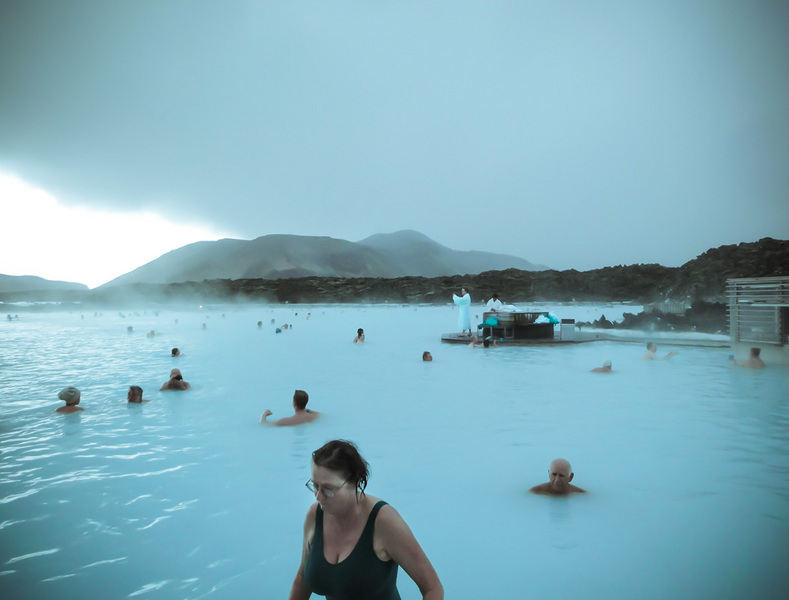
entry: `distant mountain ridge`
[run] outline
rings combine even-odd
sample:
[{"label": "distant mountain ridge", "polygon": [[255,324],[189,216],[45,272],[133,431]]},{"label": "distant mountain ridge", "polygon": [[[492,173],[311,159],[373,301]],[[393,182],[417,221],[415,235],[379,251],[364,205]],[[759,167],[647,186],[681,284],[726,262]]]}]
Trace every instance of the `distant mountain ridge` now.
[{"label": "distant mountain ridge", "polygon": [[[722,246],[709,250],[678,268],[649,264],[609,267],[581,272],[572,269],[563,271],[544,270],[530,271],[514,268],[487,271],[477,274],[458,274],[429,277],[409,276],[387,278],[375,277],[318,276],[279,278],[222,278],[167,284],[134,283],[87,290],[86,285],[51,282],[57,286],[72,286],[66,290],[34,291],[7,291],[2,287],[10,282],[20,289],[18,277],[0,276],[0,301],[11,302],[34,300],[105,305],[118,304],[132,306],[140,302],[216,301],[297,302],[374,302],[445,303],[461,285],[470,289],[474,298],[487,298],[494,292],[500,292],[508,302],[575,301],[635,301],[646,303],[669,299],[726,303],[726,280],[730,278],[789,276],[789,241],[764,238],[756,242]],[[239,249],[240,240],[222,240],[215,245],[219,264]],[[373,236],[356,244],[371,246],[367,250],[391,243],[387,236]],[[280,272],[289,272],[294,255],[281,257]],[[322,237],[333,248],[337,240]],[[339,249],[354,245],[340,240]],[[420,234],[406,232],[417,240]],[[46,282],[40,278],[26,278],[39,282]]]},{"label": "distant mountain ridge", "polygon": [[0,274],[0,292],[8,293],[27,292],[47,292],[70,291],[88,291],[88,286],[80,283],[48,280],[37,276],[15,276]]},{"label": "distant mountain ridge", "polygon": [[546,268],[514,256],[484,252],[452,250],[415,231],[405,230],[389,234],[376,234],[357,243],[335,238],[279,234],[269,235],[250,240],[225,239],[212,242],[199,242],[181,247],[105,284],[101,288],[132,284],[164,284],[217,279],[288,279],[306,277],[365,277],[392,278],[410,276],[433,277],[458,274],[475,274],[483,271],[513,268],[532,271]]}]

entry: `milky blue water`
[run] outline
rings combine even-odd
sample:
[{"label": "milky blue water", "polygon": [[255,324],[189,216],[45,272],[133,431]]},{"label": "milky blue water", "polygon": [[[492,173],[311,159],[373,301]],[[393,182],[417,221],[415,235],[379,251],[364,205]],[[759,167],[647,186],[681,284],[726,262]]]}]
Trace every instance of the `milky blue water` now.
[{"label": "milky blue water", "polygon": [[[758,372],[730,368],[727,349],[674,346],[670,339],[659,340],[661,354],[679,348],[679,356],[663,362],[641,361],[642,344],[597,342],[564,347],[474,349],[439,343],[441,333],[454,330],[457,315],[451,307],[222,307],[131,313],[21,313],[18,320],[0,322],[0,598],[285,598],[299,561],[304,513],[313,499],[305,488],[311,451],[336,436],[356,441],[373,469],[368,491],[389,501],[408,522],[453,599],[544,597],[607,598],[785,598],[789,589],[789,369],[773,366]],[[548,462],[561,455],[573,462],[576,483],[590,493],[558,500],[526,494],[528,488],[547,479]],[[264,408],[286,417],[295,387],[310,392],[310,406],[326,416],[301,428],[266,428],[257,423]],[[612,306],[528,306],[553,311],[561,318],[615,318],[631,308]],[[56,414],[58,391],[69,384],[81,388],[84,413]],[[175,365],[194,388],[185,393],[157,391]],[[149,404],[128,406],[125,394],[130,383],[142,386]],[[401,570],[398,584],[404,599],[419,598],[417,588]],[[607,359],[613,360],[613,375],[589,373]],[[364,345],[351,343],[358,326],[366,330]],[[275,335],[271,319],[295,327]],[[422,350],[433,352],[433,363],[421,362]],[[171,359],[170,347],[179,346],[185,355]]]}]

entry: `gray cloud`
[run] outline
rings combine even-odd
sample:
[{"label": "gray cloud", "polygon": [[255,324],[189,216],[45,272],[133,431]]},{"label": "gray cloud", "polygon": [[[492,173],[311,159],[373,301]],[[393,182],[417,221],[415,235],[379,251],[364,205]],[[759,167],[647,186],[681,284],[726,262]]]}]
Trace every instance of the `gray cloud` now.
[{"label": "gray cloud", "polygon": [[0,5],[0,170],[13,172],[70,202],[113,208],[145,207],[251,238],[270,233],[328,235],[356,241],[376,232],[415,229],[450,247],[509,253],[560,268],[590,268],[611,264],[652,261],[676,266],[714,245],[789,235],[789,110],[789,12],[784,3],[672,2],[639,3],[439,2],[111,2],[10,0]]}]

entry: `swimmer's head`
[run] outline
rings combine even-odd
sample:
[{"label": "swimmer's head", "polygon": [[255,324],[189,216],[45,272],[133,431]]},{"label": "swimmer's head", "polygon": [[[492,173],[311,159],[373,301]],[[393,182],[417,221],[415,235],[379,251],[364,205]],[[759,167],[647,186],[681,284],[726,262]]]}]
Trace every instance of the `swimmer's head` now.
[{"label": "swimmer's head", "polygon": [[133,385],[129,387],[127,397],[128,403],[142,403],[142,396],[143,392],[142,388],[138,386]]},{"label": "swimmer's head", "polygon": [[483,347],[485,348],[489,348],[490,346],[490,340],[486,338],[483,341]]},{"label": "swimmer's head", "polygon": [[293,398],[293,404],[295,408],[302,410],[306,408],[309,399],[308,392],[301,390],[295,390]]},{"label": "swimmer's head", "polygon": [[58,398],[66,402],[67,406],[77,405],[79,403],[81,395],[80,391],[77,388],[69,386],[60,391],[58,395]]},{"label": "swimmer's head", "polygon": [[567,489],[567,485],[571,482],[574,476],[571,465],[566,459],[558,458],[551,462],[549,469],[549,475],[550,485],[553,490],[557,492],[563,492]]},{"label": "swimmer's head", "polygon": [[361,328],[360,327],[357,331],[357,335],[360,336],[364,334],[364,330]]},{"label": "swimmer's head", "polygon": [[322,467],[336,472],[350,484],[354,486],[357,492],[364,493],[369,475],[369,464],[363,459],[354,443],[346,440],[333,440],[312,453],[313,463],[317,466]]},{"label": "swimmer's head", "polygon": [[[759,358],[760,356],[760,348],[758,347],[751,347],[750,352],[751,356],[755,358]],[[769,356],[768,359],[769,361]]]},{"label": "swimmer's head", "polygon": [[179,348],[175,347],[171,349],[171,355],[174,357],[180,356],[180,352]]},{"label": "swimmer's head", "polygon": [[429,351],[424,351],[422,356],[422,360],[424,361],[428,361],[428,362],[433,360],[432,355]]},{"label": "swimmer's head", "polygon": [[648,342],[646,346],[647,350],[652,352],[656,351],[657,347],[655,343],[653,342]]}]

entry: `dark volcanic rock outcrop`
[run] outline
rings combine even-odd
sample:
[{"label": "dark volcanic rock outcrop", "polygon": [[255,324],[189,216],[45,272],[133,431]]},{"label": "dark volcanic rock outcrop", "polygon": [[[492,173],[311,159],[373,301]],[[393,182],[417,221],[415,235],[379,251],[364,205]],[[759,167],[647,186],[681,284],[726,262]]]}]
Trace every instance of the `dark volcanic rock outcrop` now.
[{"label": "dark volcanic rock outcrop", "polygon": [[703,333],[725,333],[727,329],[727,305],[722,303],[711,303],[699,300],[693,303],[684,315],[662,314],[658,312],[624,313],[622,322],[612,322],[606,319],[604,315],[593,322],[579,323],[580,326],[589,326],[605,329],[620,329],[654,331],[695,331]]},{"label": "dark volcanic rock outcrop", "polygon": [[[419,303],[444,304],[451,301],[451,295],[463,286],[469,289],[476,303],[498,292],[507,303],[590,301],[632,301],[641,303],[668,300],[725,302],[725,282],[726,278],[789,275],[789,242],[766,238],[758,242],[722,247],[708,251],[679,268],[670,268],[652,264],[610,267],[588,271],[527,271],[516,269],[483,272],[477,275],[456,275],[445,277],[408,277],[388,278],[366,277],[308,277],[284,279],[263,279],[253,278],[221,279],[160,285],[142,284],[98,288],[89,292],[71,292],[67,300],[98,304],[111,303],[131,306],[147,301],[157,302],[194,301],[199,303],[237,301],[307,303]],[[0,294],[0,300],[13,300],[9,295]]]},{"label": "dark volcanic rock outcrop", "polygon": [[733,278],[783,276],[789,275],[789,241],[764,238],[757,242],[726,245],[711,249],[683,265],[678,271],[672,288],[667,293],[672,297],[723,301],[726,279]]}]

